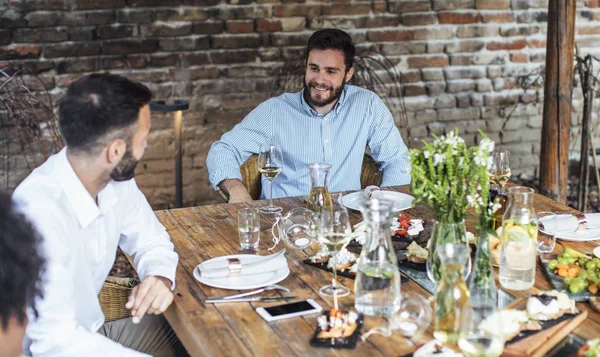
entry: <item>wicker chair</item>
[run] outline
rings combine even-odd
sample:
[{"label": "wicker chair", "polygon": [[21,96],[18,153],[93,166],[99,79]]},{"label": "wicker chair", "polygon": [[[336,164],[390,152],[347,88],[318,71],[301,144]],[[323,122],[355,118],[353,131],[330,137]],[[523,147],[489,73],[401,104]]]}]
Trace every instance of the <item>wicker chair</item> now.
[{"label": "wicker chair", "polygon": [[98,296],[101,308],[105,316],[105,322],[107,322],[130,317],[131,313],[125,306],[132,290],[139,282],[139,280],[134,278],[123,278],[108,276]]},{"label": "wicker chair", "polygon": [[[247,189],[250,195],[254,200],[259,199],[261,192],[261,176],[258,170],[257,155],[252,155],[246,162],[241,165],[240,169],[242,176],[242,182]],[[370,155],[365,153],[361,171],[361,188],[364,188],[370,185],[381,185],[383,175],[381,171],[379,171],[380,165]],[[229,196],[224,190],[219,190],[218,192],[225,201],[229,201]]]}]

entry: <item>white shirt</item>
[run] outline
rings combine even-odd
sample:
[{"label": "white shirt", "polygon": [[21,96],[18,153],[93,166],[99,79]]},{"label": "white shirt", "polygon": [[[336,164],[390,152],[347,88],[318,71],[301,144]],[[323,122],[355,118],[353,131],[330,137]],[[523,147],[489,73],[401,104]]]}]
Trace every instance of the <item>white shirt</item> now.
[{"label": "white shirt", "polygon": [[76,175],[63,149],[31,173],[16,189],[13,196],[19,207],[32,222],[43,237],[43,252],[47,260],[45,272],[42,276],[44,298],[35,301],[39,314],[38,319],[31,315],[26,334],[29,351],[34,356],[74,357],[87,356],[147,356],[123,346],[97,333],[104,322],[104,316],[99,305],[98,294],[115,261],[117,246],[134,258],[135,266],[141,280],[150,275],[166,277],[174,283],[178,257],[165,229],[156,217],[146,199],[133,180],[122,182],[111,181],[98,195],[98,206]]}]

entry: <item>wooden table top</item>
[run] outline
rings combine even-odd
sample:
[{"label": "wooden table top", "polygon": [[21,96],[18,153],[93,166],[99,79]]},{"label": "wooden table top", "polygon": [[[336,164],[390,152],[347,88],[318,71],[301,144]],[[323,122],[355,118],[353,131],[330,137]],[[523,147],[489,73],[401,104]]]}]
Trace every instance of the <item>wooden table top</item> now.
[{"label": "wooden table top", "polygon": [[[223,296],[236,293],[236,291],[213,288],[200,283],[193,278],[193,270],[197,264],[215,257],[240,253],[237,225],[237,213],[240,208],[265,206],[266,200],[240,204],[225,204],[156,211],[156,215],[168,231],[179,255],[174,303],[164,314],[191,356],[374,356],[401,356],[413,351],[416,343],[425,342],[433,338],[428,331],[410,341],[397,332],[388,337],[373,334],[365,343],[359,342],[354,350],[338,350],[310,347],[309,342],[317,326],[316,315],[291,318],[269,323],[262,319],[254,310],[259,306],[279,305],[283,302],[266,303],[204,304],[206,296]],[[332,274],[301,262],[315,252],[288,249],[286,254],[291,274],[279,284],[292,289],[292,294],[302,299],[312,298],[326,310],[333,308],[333,299],[320,297],[318,289],[330,283]],[[579,310],[589,310],[589,317],[573,332],[585,340],[600,336],[600,314],[592,311],[588,303],[578,303]],[[268,250],[272,245],[271,227],[274,221],[273,216],[261,214],[261,239],[258,254],[262,255],[271,254]],[[536,193],[534,200],[535,211],[579,212]],[[551,284],[538,262],[535,287],[528,291],[507,291],[517,297],[530,295],[536,289],[552,289]],[[286,198],[273,200],[287,212],[291,208],[306,206],[302,198]],[[431,211],[425,207],[417,205],[405,213],[431,222]],[[581,243],[560,242],[565,245],[589,254],[600,242]],[[410,281],[401,285],[402,291],[416,291],[426,296],[430,294],[414,282]],[[362,333],[382,324],[382,320],[377,318],[366,318]],[[339,298],[340,308],[353,308],[354,295]],[[354,280],[338,276],[338,281],[353,290]],[[359,212],[350,211],[353,224],[361,220]],[[409,194],[407,185],[390,189]],[[272,252],[276,252],[286,247],[282,241]],[[278,292],[271,292],[260,296],[278,296]]]}]

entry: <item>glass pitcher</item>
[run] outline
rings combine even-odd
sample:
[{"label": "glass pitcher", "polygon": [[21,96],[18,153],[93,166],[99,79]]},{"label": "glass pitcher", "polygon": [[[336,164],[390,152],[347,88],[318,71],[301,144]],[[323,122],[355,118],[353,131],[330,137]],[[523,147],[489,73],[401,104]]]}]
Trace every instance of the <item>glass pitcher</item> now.
[{"label": "glass pitcher", "polygon": [[470,254],[470,247],[466,244],[456,244],[448,243],[443,245],[438,246],[437,250],[441,263],[443,266],[441,279],[436,292],[435,297],[434,337],[443,343],[452,344],[456,345],[463,334],[469,333],[472,313],[472,308],[470,298],[470,294],[463,276],[464,265]]},{"label": "glass pitcher", "polygon": [[525,290],[531,288],[535,281],[536,259],[537,237],[538,233],[537,224],[537,217],[533,209],[533,202],[534,190],[526,187],[518,186],[509,189],[509,202],[505,213],[503,217],[503,226],[501,241],[501,253],[499,279],[501,285],[507,289],[516,290]]},{"label": "glass pitcher", "polygon": [[[467,244],[465,223],[464,220],[455,223],[451,223],[442,221],[434,220],[431,237],[427,244],[428,252],[428,257],[426,265],[427,275],[432,282],[436,283],[441,279],[442,273],[442,265],[437,252],[437,248],[442,245],[450,243],[455,244]],[[471,260],[470,255],[465,263],[465,270],[464,274],[465,278],[469,275],[471,268]]]},{"label": "glass pitcher", "polygon": [[311,179],[311,190],[308,197],[307,204],[308,209],[316,213],[319,218],[321,212],[324,208],[331,209],[332,203],[332,199],[327,188],[328,182],[328,178],[331,168],[331,164],[327,163],[318,162],[308,165],[309,174]]},{"label": "glass pitcher", "polygon": [[401,301],[400,290],[400,276],[397,264],[397,259],[391,241],[390,221],[391,211],[391,203],[384,200],[372,199],[365,202],[361,209],[366,228],[366,240],[359,259],[355,283],[355,309],[367,316],[375,316],[390,317],[399,310]]}]

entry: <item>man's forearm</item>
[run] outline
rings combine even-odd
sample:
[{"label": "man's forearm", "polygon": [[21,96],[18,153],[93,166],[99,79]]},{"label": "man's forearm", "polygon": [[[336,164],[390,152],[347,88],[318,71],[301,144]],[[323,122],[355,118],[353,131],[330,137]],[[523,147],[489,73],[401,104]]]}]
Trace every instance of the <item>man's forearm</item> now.
[{"label": "man's forearm", "polygon": [[248,191],[241,181],[237,179],[228,179],[221,181],[218,185],[218,187],[229,194],[229,203],[238,202],[245,202],[253,200]]}]

